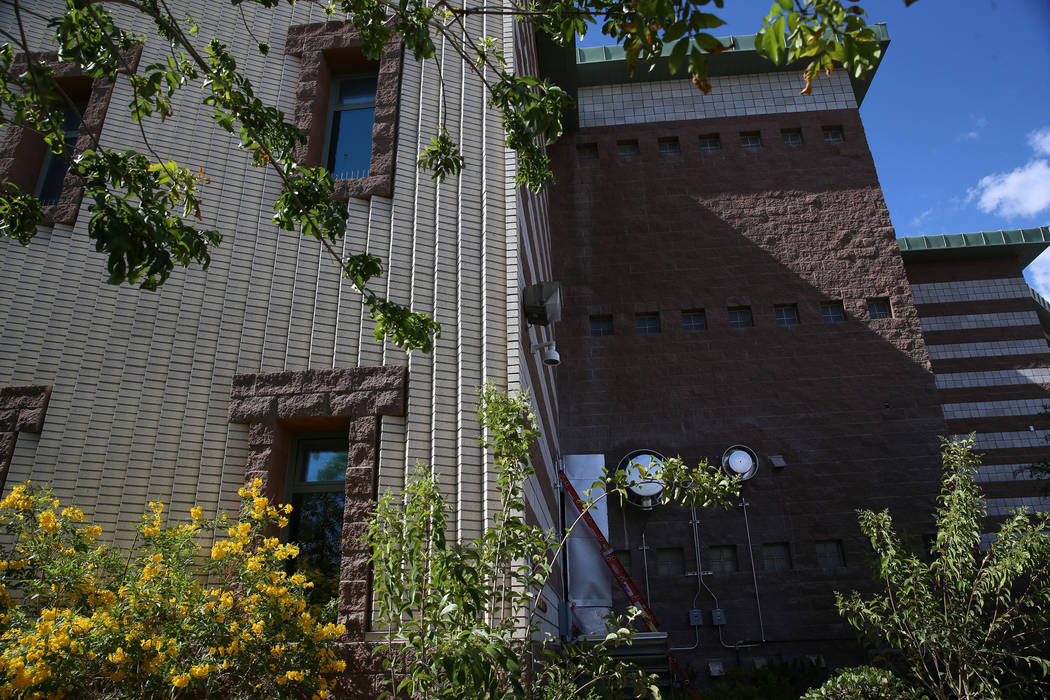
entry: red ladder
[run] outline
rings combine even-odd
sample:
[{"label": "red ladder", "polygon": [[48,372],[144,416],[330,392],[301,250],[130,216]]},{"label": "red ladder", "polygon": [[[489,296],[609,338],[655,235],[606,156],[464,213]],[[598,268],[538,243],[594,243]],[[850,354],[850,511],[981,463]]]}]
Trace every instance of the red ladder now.
[{"label": "red ladder", "polygon": [[[613,576],[627,597],[629,604],[641,610],[647,626],[653,632],[658,632],[658,623],[646,600],[619,560],[611,546],[590,514],[585,508],[582,500],[565,473],[561,471],[559,475],[561,483],[579,510],[585,523],[595,538],[599,546],[601,555]],[[683,688],[694,698],[699,700],[699,696],[689,679],[684,669],[668,650],[669,665]]]}]

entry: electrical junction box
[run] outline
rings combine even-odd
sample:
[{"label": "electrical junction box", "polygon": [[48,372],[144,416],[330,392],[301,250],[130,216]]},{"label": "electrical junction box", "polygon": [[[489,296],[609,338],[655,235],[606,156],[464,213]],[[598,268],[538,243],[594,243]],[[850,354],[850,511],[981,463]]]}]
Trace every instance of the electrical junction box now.
[{"label": "electrical junction box", "polygon": [[711,614],[712,625],[717,626],[721,626],[726,624],[726,619],[724,611],[721,609],[712,609]]},{"label": "electrical junction box", "polygon": [[703,626],[703,614],[702,610],[698,609],[691,609],[689,612],[689,625],[696,627]]}]

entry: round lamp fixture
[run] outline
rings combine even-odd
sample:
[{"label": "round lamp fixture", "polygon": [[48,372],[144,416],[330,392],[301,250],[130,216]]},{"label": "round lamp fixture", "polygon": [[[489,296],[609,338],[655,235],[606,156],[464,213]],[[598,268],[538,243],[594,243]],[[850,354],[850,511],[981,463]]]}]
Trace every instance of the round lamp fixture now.
[{"label": "round lamp fixture", "polygon": [[738,477],[742,480],[750,479],[757,473],[758,459],[757,454],[749,447],[740,444],[731,446],[724,451],[721,462],[723,470],[729,475]]},{"label": "round lamp fixture", "polygon": [[659,504],[664,485],[661,476],[662,476],[664,456],[652,450],[636,450],[627,454],[619,463],[618,470],[624,472],[627,485],[628,501],[637,507],[648,510]]}]

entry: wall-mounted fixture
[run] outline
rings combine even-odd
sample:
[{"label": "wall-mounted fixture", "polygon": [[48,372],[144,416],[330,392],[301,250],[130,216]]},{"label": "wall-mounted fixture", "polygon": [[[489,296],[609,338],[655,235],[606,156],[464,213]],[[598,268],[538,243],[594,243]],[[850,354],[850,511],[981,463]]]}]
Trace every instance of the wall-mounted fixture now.
[{"label": "wall-mounted fixture", "polygon": [[754,450],[744,445],[737,444],[730,447],[723,453],[721,464],[724,471],[731,476],[735,476],[743,480],[751,479],[757,472],[758,457]]},{"label": "wall-mounted fixture", "polygon": [[532,325],[541,325],[545,326],[561,320],[562,308],[561,282],[548,281],[525,286],[523,293],[523,308],[526,321]]},{"label": "wall-mounted fixture", "polygon": [[549,366],[557,366],[560,362],[560,354],[556,351],[556,346],[554,340],[545,342],[534,344],[530,350],[534,353],[540,353],[543,364]]}]

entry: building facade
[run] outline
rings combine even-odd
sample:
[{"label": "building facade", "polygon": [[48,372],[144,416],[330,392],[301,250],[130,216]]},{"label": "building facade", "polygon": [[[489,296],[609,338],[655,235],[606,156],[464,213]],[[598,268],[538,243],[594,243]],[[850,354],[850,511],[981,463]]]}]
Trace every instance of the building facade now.
[{"label": "building facade", "polygon": [[[346,687],[367,696],[373,688],[365,641],[370,628],[367,563],[359,535],[368,506],[379,492],[399,489],[416,462],[430,463],[441,478],[455,538],[470,539],[484,530],[497,504],[494,476],[478,443],[475,390],[485,382],[531,394],[542,437],[532,453],[536,474],[526,486],[529,519],[552,530],[576,516],[559,487],[560,469],[611,470],[638,450],[717,462],[734,445],[750,448],[756,465],[739,504],[725,511],[612,506],[605,515],[607,535],[661,622],[660,646],[672,648],[691,674],[703,678],[735,663],[751,667],[803,655],[830,663],[856,661],[863,653],[832,607],[832,591],[870,586],[856,508],[889,508],[902,528],[926,535],[939,479],[937,435],[978,430],[980,446],[994,452],[985,473],[995,499],[1030,498],[1036,485],[1006,472],[1038,456],[1049,425],[1038,406],[1050,385],[1048,353],[1033,299],[1018,284],[1019,271],[1050,239],[1045,228],[997,246],[962,246],[963,256],[897,244],[857,110],[868,84],[836,72],[799,97],[796,71],[767,69],[745,36],[710,64],[715,90],[707,96],[660,68],[643,81],[630,81],[617,48],[562,51],[536,44],[529,26],[503,17],[472,17],[470,31],[496,38],[516,71],[553,77],[578,99],[567,135],[550,149],[557,184],[540,196],[514,188],[515,162],[481,82],[458,63],[416,62],[394,41],[376,62],[365,61],[351,26],[326,19],[312,4],[269,10],[245,7],[255,37],[235,37],[231,50],[260,96],[290,115],[309,137],[303,161],[332,168],[350,213],[344,252],[367,250],[385,260],[385,294],[439,320],[443,332],[432,353],[408,355],[374,339],[366,310],[315,241],[276,230],[269,217],[278,184],[240,151],[189,92],[179,96],[172,119],[147,125],[149,141],[163,154],[211,176],[202,215],[227,234],[207,270],[179,270],[156,293],[105,285],[104,262],[86,237],[87,211],[69,180],[31,246],[0,243],[0,430],[0,484],[34,479],[77,504],[119,544],[129,545],[147,500],[166,500],[174,512],[232,510],[244,480],[259,477],[276,498],[306,498],[295,470],[303,453],[346,453],[347,467],[332,495],[344,514],[335,567],[352,664]],[[568,636],[589,630],[586,612],[623,604],[607,572],[585,556],[541,594],[547,629]],[[130,87],[120,80],[110,86],[82,86],[92,108],[91,128],[107,146],[144,146],[126,111]],[[416,168],[416,156],[436,133],[441,110],[467,161],[462,176],[439,183]],[[562,283],[563,320],[547,326],[527,323],[520,303],[525,286],[547,281]],[[10,128],[0,134],[0,175],[26,179],[33,143]],[[208,2],[185,2],[204,36],[223,35],[228,10]],[[367,155],[340,137],[371,116]],[[41,54],[52,50],[46,27],[27,27]],[[160,61],[167,47],[146,41],[140,61]],[[541,361],[550,342],[557,342],[560,366]],[[256,40],[276,48],[259,57]]]}]

